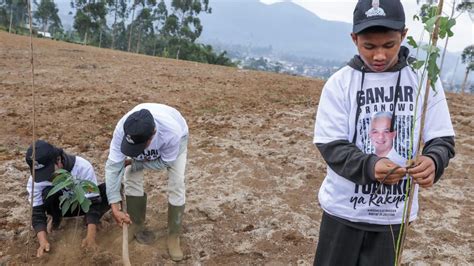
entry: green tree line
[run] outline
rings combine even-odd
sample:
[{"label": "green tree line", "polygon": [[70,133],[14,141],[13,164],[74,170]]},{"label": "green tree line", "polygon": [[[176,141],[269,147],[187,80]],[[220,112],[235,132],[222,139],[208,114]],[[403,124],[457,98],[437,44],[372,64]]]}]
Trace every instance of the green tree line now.
[{"label": "green tree line", "polygon": [[[171,0],[168,7],[164,0],[71,0],[70,4],[75,12],[72,30],[65,32],[58,14],[58,9],[53,0],[34,0],[33,22],[37,30],[50,33],[55,39],[143,54],[201,62],[205,63],[232,66],[236,66],[227,56],[226,52],[216,52],[211,45],[200,44],[196,42],[203,30],[199,14],[212,14],[212,9],[209,4],[209,0]],[[23,33],[28,32],[28,11],[27,0],[0,0],[0,28],[13,33]]]}]

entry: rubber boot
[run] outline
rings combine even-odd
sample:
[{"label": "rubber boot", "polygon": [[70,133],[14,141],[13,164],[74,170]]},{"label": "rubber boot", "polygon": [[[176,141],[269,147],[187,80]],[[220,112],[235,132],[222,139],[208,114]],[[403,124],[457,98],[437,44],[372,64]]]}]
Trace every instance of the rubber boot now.
[{"label": "rubber boot", "polygon": [[174,261],[181,261],[183,258],[183,252],[180,246],[180,241],[179,237],[181,233],[183,213],[184,213],[185,206],[174,206],[169,203],[168,206],[168,233],[167,244],[170,257]]},{"label": "rubber boot", "polygon": [[147,196],[145,192],[144,196],[126,196],[127,212],[130,216],[132,223],[129,227],[129,241],[136,239],[138,243],[143,244],[149,245],[153,243],[155,239],[155,236],[153,232],[145,229],[144,225],[146,216],[146,210]]}]

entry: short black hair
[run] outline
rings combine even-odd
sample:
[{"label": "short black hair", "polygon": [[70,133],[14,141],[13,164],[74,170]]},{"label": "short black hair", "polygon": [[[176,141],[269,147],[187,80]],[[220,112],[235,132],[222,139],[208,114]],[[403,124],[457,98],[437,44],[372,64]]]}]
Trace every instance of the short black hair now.
[{"label": "short black hair", "polygon": [[397,30],[392,29],[387,27],[381,26],[374,26],[365,29],[358,33],[356,33],[356,35],[360,35],[370,33],[386,33],[392,31],[403,33],[403,31],[406,29],[404,28]]}]

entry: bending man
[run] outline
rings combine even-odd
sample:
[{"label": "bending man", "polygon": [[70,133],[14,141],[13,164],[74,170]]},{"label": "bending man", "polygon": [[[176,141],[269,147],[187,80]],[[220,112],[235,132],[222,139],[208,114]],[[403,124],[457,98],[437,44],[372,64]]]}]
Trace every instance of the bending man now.
[{"label": "bending man", "polygon": [[[149,169],[154,170],[167,169],[168,175],[168,235],[167,244],[169,253],[172,260],[177,261],[182,260],[183,256],[179,240],[185,204],[185,179],[184,175],[186,163],[188,135],[188,127],[185,120],[176,109],[162,104],[146,103],[136,106],[119,120],[116,126],[110,146],[110,150],[105,170],[108,199],[115,219],[118,224],[126,223],[131,224],[129,235],[141,243],[149,244],[154,238],[153,233],[144,229],[147,198],[143,184],[144,180],[143,169]],[[122,199],[120,193],[122,173],[124,177],[124,185],[127,204],[127,213],[122,212],[120,203]]]}]

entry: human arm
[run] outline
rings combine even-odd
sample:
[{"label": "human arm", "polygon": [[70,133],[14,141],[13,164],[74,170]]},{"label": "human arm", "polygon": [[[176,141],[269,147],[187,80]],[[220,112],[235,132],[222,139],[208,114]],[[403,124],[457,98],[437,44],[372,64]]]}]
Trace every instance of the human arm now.
[{"label": "human arm", "polygon": [[121,183],[121,179],[123,175],[124,169],[124,161],[118,162],[114,162],[109,159],[106,163],[105,171],[106,179],[106,191],[108,200],[111,207],[112,213],[118,225],[121,226],[124,222],[130,225],[131,221],[129,215],[121,211],[121,207],[120,203],[122,199],[120,193]]},{"label": "human arm", "polygon": [[[434,174],[434,178],[433,182],[436,183],[440,179],[444,172],[444,169],[448,166],[450,159],[455,156],[455,144],[454,137],[444,137],[436,138],[431,140],[426,143],[423,149],[422,154],[432,159],[433,161],[435,170]],[[412,171],[416,169],[411,169]]]},{"label": "human arm", "polygon": [[44,207],[44,205],[39,205],[41,206],[34,206],[32,212],[32,226],[36,233],[38,233],[42,231],[47,231],[47,219]]},{"label": "human arm", "polygon": [[87,233],[86,237],[82,240],[81,247],[86,249],[87,250],[94,250],[98,247],[97,246],[95,239],[96,239],[97,225],[91,223],[87,225]]},{"label": "human arm", "polygon": [[331,169],[339,175],[355,183],[362,185],[370,183],[375,181],[375,165],[381,158],[373,154],[364,154],[355,144],[351,143],[347,140],[338,140],[327,143],[315,143],[323,158]]},{"label": "human arm", "polygon": [[123,124],[124,116],[118,123],[114,131],[113,137],[111,141],[109,155],[106,164],[105,168],[106,192],[109,204],[110,204],[113,216],[119,226],[122,226],[123,223],[131,223],[129,216],[125,213],[121,211],[121,205],[120,203],[122,199],[120,192],[121,186],[121,181],[124,174],[125,168],[125,163],[126,157],[121,151],[121,142],[123,138],[124,134],[123,129]]},{"label": "human arm", "polygon": [[[348,141],[339,140],[324,144],[318,143],[316,145],[324,159],[330,168],[339,175],[357,184],[362,185],[378,181],[387,184],[395,184],[404,176],[406,172],[405,168],[401,167],[387,158],[379,157],[374,154],[365,154],[356,146]],[[392,170],[396,167],[400,167],[394,171]]]},{"label": "human arm", "polygon": [[37,257],[39,257],[43,256],[44,252],[49,252],[50,248],[50,245],[47,239],[47,220],[44,208],[44,205],[39,205],[41,206],[37,206],[33,207],[32,218],[32,225],[36,233],[38,240],[39,246],[37,250]]},{"label": "human arm", "polygon": [[47,235],[46,231],[39,231],[38,233],[37,231],[37,236],[39,244],[39,246],[37,250],[37,257],[42,257],[44,253],[45,252],[49,252],[50,250],[50,245],[47,239]]},{"label": "human arm", "polygon": [[417,184],[424,188],[428,188],[438,181],[444,172],[444,170],[448,165],[450,159],[454,157],[455,153],[454,148],[454,137],[442,137],[440,138],[436,138],[426,143],[423,149],[422,154],[416,163],[414,167],[409,169],[408,172],[414,179]]},{"label": "human arm", "polygon": [[35,183],[35,190],[33,194],[32,187],[32,177],[30,176],[26,186],[29,196],[29,200],[32,200],[33,196],[33,206],[31,219],[32,226],[37,236],[39,244],[37,251],[37,257],[41,257],[44,253],[49,251],[50,247],[49,243],[47,239],[47,219],[44,205],[41,194],[44,187],[50,185],[43,182]]}]

